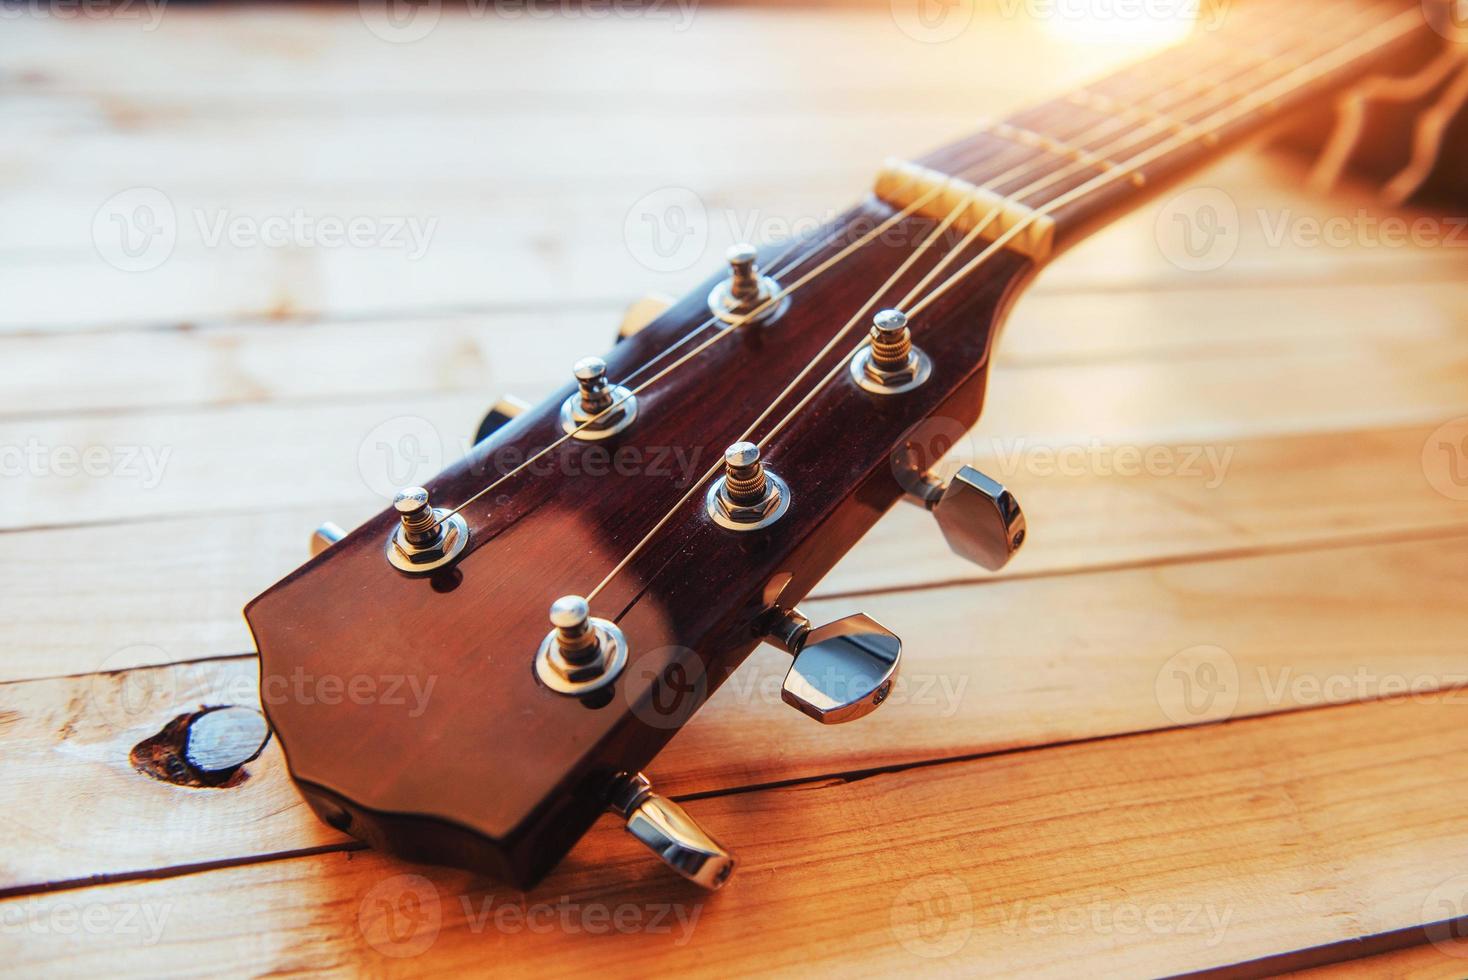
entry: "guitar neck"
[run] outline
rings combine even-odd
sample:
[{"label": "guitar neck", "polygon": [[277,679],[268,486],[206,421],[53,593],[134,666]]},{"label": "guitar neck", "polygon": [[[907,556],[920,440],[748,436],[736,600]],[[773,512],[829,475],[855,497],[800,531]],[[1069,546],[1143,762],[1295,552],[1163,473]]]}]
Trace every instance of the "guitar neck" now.
[{"label": "guitar neck", "polygon": [[954,229],[1022,253],[1041,264],[1121,214],[1279,120],[1320,101],[1421,43],[1429,33],[1419,3],[1314,0],[1297,5],[1251,4],[1233,14],[1227,24],[1055,100],[1035,106],[911,162],[890,160],[879,179],[875,193],[889,204],[952,223]]}]

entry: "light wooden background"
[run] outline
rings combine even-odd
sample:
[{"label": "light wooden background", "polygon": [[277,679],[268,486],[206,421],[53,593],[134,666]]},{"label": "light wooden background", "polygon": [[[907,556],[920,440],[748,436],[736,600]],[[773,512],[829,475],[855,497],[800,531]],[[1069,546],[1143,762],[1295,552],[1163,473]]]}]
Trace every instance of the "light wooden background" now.
[{"label": "light wooden background", "polygon": [[[386,434],[429,431],[447,460],[501,392],[539,398],[562,380],[573,357],[605,348],[623,305],[645,289],[682,290],[707,273],[731,239],[826,215],[862,193],[884,154],[920,151],[991,115],[1079,82],[1132,52],[1060,40],[1042,24],[983,15],[947,44],[914,41],[882,3],[862,8],[700,6],[686,25],[680,15],[549,19],[448,15],[414,43],[384,42],[348,7],[166,10],[162,17],[11,17],[0,74],[0,445],[7,453],[0,502],[0,969],[30,975],[336,972],[534,974],[1156,975],[1243,964],[1262,973],[1297,951],[1347,962],[1373,937],[1468,913],[1468,847],[1462,755],[1468,748],[1468,495],[1440,444],[1468,411],[1468,298],[1462,249],[1272,243],[1271,222],[1384,213],[1361,188],[1326,199],[1301,192],[1299,167],[1277,158],[1235,158],[1189,185],[1219,189],[1240,209],[1237,255],[1213,271],[1185,272],[1156,208],[1128,219],[1055,265],[1017,310],[995,366],[986,419],[961,452],[998,472],[1025,502],[1032,533],[1023,555],[997,577],[954,560],[917,509],[897,510],[822,585],[812,616],[867,610],[905,636],[909,686],[864,723],[823,730],[768,695],[781,657],[759,654],[658,760],[652,775],[743,859],[734,883],[712,898],[682,886],[606,819],[540,889],[525,895],[467,874],[406,865],[359,848],[309,816],[272,746],[234,790],[181,790],[132,771],[128,748],[198,703],[252,703],[256,669],[240,606],[304,557],[307,532],[324,517],[350,525],[382,505],[371,447]],[[209,245],[198,217],[259,219],[298,210],[312,217],[437,219],[424,256],[378,247]],[[163,192],[179,233],[167,260],[139,272],[109,265],[139,187]],[[681,268],[650,268],[638,222],[684,187],[701,234]],[[1334,975],[1462,976],[1468,950],[1451,938],[1327,970]],[[1153,473],[1047,466],[1044,447],[1079,447],[1104,463],[1151,451]],[[140,469],[135,450],[164,461],[160,480]],[[68,471],[89,448],[107,472]]]}]

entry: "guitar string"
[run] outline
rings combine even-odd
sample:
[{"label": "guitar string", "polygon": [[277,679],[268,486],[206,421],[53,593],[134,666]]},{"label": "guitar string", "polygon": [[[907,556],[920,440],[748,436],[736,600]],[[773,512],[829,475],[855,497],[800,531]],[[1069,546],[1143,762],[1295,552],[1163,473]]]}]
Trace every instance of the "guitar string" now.
[{"label": "guitar string", "polygon": [[[1032,193],[1076,173],[1097,166],[1096,157],[1106,158],[1124,142],[1155,128],[1162,130],[1179,126],[1187,128],[1191,125],[1176,118],[1175,111],[1177,106],[1203,97],[1184,95],[1174,102],[1158,106],[1144,106],[1155,117],[1150,125],[1128,132],[1110,142],[1097,147],[1079,147],[1072,162],[1014,191],[1004,192],[998,189],[1006,181],[1027,176],[1021,167],[1016,167],[979,185],[979,190],[993,190],[1005,202],[1017,201],[1020,196]],[[907,293],[893,308],[903,310],[955,260],[971,247],[1001,214],[1003,206],[996,204]],[[755,424],[765,419],[816,364],[812,363],[783,390]],[[1272,54],[1267,52],[1236,74],[1248,75],[1270,65]],[[853,321],[847,324],[816,356],[815,361],[822,359],[842,337],[848,335],[855,325]],[[856,320],[891,286],[889,281],[858,313]],[[970,204],[964,202],[945,221],[950,222]],[[1224,84],[1237,79],[1228,76],[1210,84]],[[767,435],[759,444],[761,448],[767,446],[771,436]],[[1069,146],[1074,137],[1067,137],[1061,143]],[[1234,66],[1227,63],[1213,67],[1227,69]],[[1104,121],[1098,127],[1105,129],[1113,128]]]},{"label": "guitar string", "polygon": [[[689,499],[696,494],[701,486],[719,470],[720,466],[717,464],[704,474],[674,506],[632,550],[597,586],[588,596],[588,600],[597,596],[633,559],[647,543],[655,537],[659,530],[669,522]],[[829,343],[810,365],[798,375],[794,382],[778,395],[775,400],[746,432],[742,438],[747,438],[759,424],[784,398],[799,380],[804,377],[825,352],[829,351],[834,342],[852,326],[849,322],[846,329],[840,331],[832,343]],[[849,355],[834,366],[832,370],[792,411],[772,432],[766,439],[761,441],[761,446],[765,445],[775,432],[779,431],[813,396],[821,387],[837,374],[849,359],[851,355]],[[960,204],[959,208],[945,220],[945,227],[956,215],[966,205]],[[891,280],[878,291],[878,297],[885,289],[890,287]],[[898,272],[899,276],[910,263],[906,263]],[[866,344],[864,343],[858,345],[853,354]],[[954,253],[949,253],[951,258]],[[873,301],[869,299],[868,304]]]},{"label": "guitar string", "polygon": [[[659,373],[618,398],[595,416],[559,437],[515,467],[503,474],[437,519],[440,524],[475,503],[609,413],[614,411],[630,397],[640,393],[672,371],[761,313],[772,304],[778,303],[834,264],[925,205],[945,189],[946,182],[887,219],[862,237],[854,241],[812,273],[778,292],[768,300],[742,317],[727,323],[708,340]],[[637,377],[708,327],[720,321],[712,317],[686,333],[672,345],[652,358],[621,381],[623,385]],[[823,245],[816,245],[789,265],[771,274],[781,276],[819,252]],[[795,243],[773,261],[773,266],[799,247],[800,243]],[[1029,155],[1028,160],[1044,159],[1048,154],[1043,150]]]},{"label": "guitar string", "polygon": [[[1163,90],[1153,72],[1173,68],[1173,61],[1181,61],[1182,72],[1168,79],[1172,72],[1163,75],[1162,85],[1180,85],[1185,88],[1178,100],[1197,97],[1207,86],[1197,77],[1199,72],[1231,67],[1241,56],[1249,61],[1241,71],[1252,71],[1314,35],[1303,32],[1291,34],[1293,30],[1309,23],[1318,12],[1297,7],[1288,18],[1262,20],[1263,5],[1246,6],[1246,11],[1254,16],[1242,26],[1233,23],[1227,32],[1215,32],[1161,52],[1145,64],[1149,75],[1134,77],[1144,66],[1134,66],[1096,82],[1079,91],[1096,94],[1118,104],[1123,113],[1141,111],[1141,105],[1123,102],[1128,93],[1100,91],[1102,87],[1121,82],[1135,83],[1151,93],[1142,105],[1170,92]],[[1072,110],[1077,106],[1064,97],[1021,112],[1005,121],[1024,127],[1045,132],[1051,115]],[[960,174],[1003,153],[975,157],[990,146],[974,146],[946,163],[943,169]],[[1099,124],[1100,131],[1087,130],[1087,138],[1110,135],[1129,121],[1125,114],[1112,114]],[[1166,105],[1150,107],[1144,114],[1168,122]],[[1204,59],[1202,69],[1198,63],[1199,55],[1219,46],[1223,49],[1222,58]],[[1378,6],[1388,6],[1400,0],[1372,0]]]},{"label": "guitar string", "polygon": [[[956,247],[895,305],[906,312],[915,298],[940,275],[943,270],[965,250],[974,244],[1000,214],[1000,210],[994,207]],[[1085,160],[1078,161],[1042,179],[1011,191],[1000,192],[1002,197],[1016,202],[1090,166]],[[1173,133],[1178,137],[1188,132],[1197,133],[1200,127],[1186,119],[1178,119],[1172,111],[1176,105],[1201,99],[1202,94],[1194,94],[1167,108],[1168,115],[1159,115],[1147,129],[1157,130],[1149,135],[1165,136],[1165,130],[1181,126],[1183,133]],[[1349,37],[1356,20],[1378,16],[1381,10],[1400,5],[1393,0],[1384,0],[1362,9],[1358,7],[1356,14],[1339,33],[1341,37]],[[1267,53],[1240,74],[1246,76],[1274,66],[1278,51]],[[1104,157],[1109,155],[1120,139],[1092,152]],[[1230,78],[1200,86],[1205,89],[1212,84],[1237,84],[1237,78]],[[1189,115],[1198,110],[1189,108],[1185,113]],[[1297,23],[1308,23],[1308,15]],[[1135,132],[1124,135],[1123,139],[1131,137]],[[1294,45],[1287,44],[1282,47],[1287,50]],[[1120,168],[1124,176],[1128,168]]]},{"label": "guitar string", "polygon": [[[1297,67],[1264,89],[1245,96],[1232,114],[1223,109],[1194,125],[1214,132],[1250,114],[1356,60],[1397,42],[1421,26],[1419,11],[1408,10],[1353,41]],[[1188,145],[1191,140],[1174,137],[1151,147],[1116,171],[1108,171],[1037,207],[1023,222],[1008,230],[935,291],[917,303],[911,310],[913,317],[939,299],[991,255],[1032,223],[1106,185],[1122,175]],[[1298,84],[1290,82],[1293,77],[1312,68],[1317,68]],[[1379,43],[1372,40],[1376,35],[1385,35]],[[1283,91],[1271,92],[1283,85]]]},{"label": "guitar string", "polygon": [[[603,410],[558,438],[460,503],[437,518],[435,526],[441,525],[571,439],[625,402],[760,314],[768,307],[783,300],[845,257],[915,212],[941,193],[944,188],[940,187],[930,191],[850,244],[789,286],[783,288],[751,311],[724,323],[723,327],[708,339],[662,370],[623,395],[617,397]],[[805,260],[819,254],[825,244],[812,245],[805,255],[773,274],[782,275]],[[713,317],[690,330],[673,347],[679,346],[720,320]],[[628,380],[640,374],[668,353],[664,351],[630,375]],[[794,251],[802,243],[794,243],[780,257]]]},{"label": "guitar string", "polygon": [[[1069,203],[1077,201],[1127,172],[1187,145],[1191,141],[1172,139],[1158,144],[1125,163],[1124,167],[1097,176],[1035,210],[1030,216],[989,243],[977,256],[911,309],[909,316],[914,318],[980,266],[1032,223]],[[1301,71],[1330,61],[1342,51],[1361,49],[1346,59],[1346,63],[1396,41],[1420,26],[1414,11],[1406,11],[1356,41],[1303,64],[1275,82],[1276,87]],[[766,441],[781,432],[866,343],[854,347],[766,436]],[[1251,106],[1231,115],[1221,110],[1195,125],[1214,130],[1239,120],[1258,106]],[[1389,33],[1388,38],[1379,44],[1368,43],[1368,39],[1381,32]],[[1317,79],[1340,65],[1334,65],[1314,75],[1310,80]],[[1406,24],[1403,30],[1387,30],[1399,24]],[[1266,105],[1275,96],[1267,96],[1262,101]],[[1221,114],[1225,118],[1214,121]]]},{"label": "guitar string", "polygon": [[[999,236],[972,261],[947,281],[930,297],[914,308],[914,314],[978,267],[981,262],[1019,234],[1027,226],[1065,203],[1080,199],[1092,191],[1162,155],[1192,143],[1192,139],[1166,140],[1128,160],[1114,170],[1107,171],[1058,198]],[[636,556],[658,532],[718,469],[717,465],[696,482],[691,488],[658,523],[612,570],[587,597],[589,601],[597,596]],[[868,343],[864,341],[857,345],[791,409],[760,443],[764,445],[786,426],[846,365]],[[1193,126],[1197,128],[1215,129],[1244,117],[1252,107],[1230,116],[1224,107]],[[1344,45],[1335,52],[1359,48],[1365,40],[1386,29],[1413,16],[1413,12],[1407,11],[1351,44]],[[1417,25],[1413,23],[1404,30],[1395,32],[1380,45],[1368,44],[1363,50],[1347,59],[1347,63],[1404,36]],[[1328,52],[1297,67],[1275,82],[1276,86],[1309,67],[1332,60],[1332,52]],[[1340,65],[1314,75],[1315,79]],[[1215,124],[1214,119],[1221,115],[1226,117]],[[1159,147],[1167,148],[1161,153],[1157,152]],[[1272,96],[1265,99],[1265,104],[1272,100]]]},{"label": "guitar string", "polygon": [[[977,256],[934,291],[908,310],[910,317],[916,319],[921,312],[974,271],[1033,222],[1067,204],[1081,199],[1086,195],[1125,174],[1189,143],[1186,139],[1166,140],[1144,151],[1136,158],[1127,161],[1125,168],[1099,175],[1033,211],[1031,215],[990,242]],[[866,343],[858,345],[791,410],[765,437],[766,442],[780,432],[813,398]],[[1350,50],[1363,44],[1364,38],[1351,45],[1344,46],[1298,67],[1276,81],[1275,86],[1286,83],[1298,72],[1329,60],[1343,50]],[[1240,118],[1257,108],[1251,105],[1215,124],[1214,119],[1222,113],[1217,112],[1194,125],[1214,130]],[[1408,11],[1378,28],[1377,32],[1387,30],[1395,24],[1411,20],[1412,12]],[[1366,45],[1361,55],[1389,43],[1408,32],[1397,31],[1382,45]],[[1238,105],[1243,105],[1260,95],[1257,91]],[[1261,101],[1266,104],[1274,97],[1268,96]],[[1316,78],[1325,72],[1317,72]]]},{"label": "guitar string", "polygon": [[[910,269],[912,265],[952,224],[970,205],[962,201],[937,225],[889,278],[812,360],[749,427],[737,442],[747,439],[797,385],[854,326],[880,297]],[[676,514],[689,499],[697,493],[701,486],[721,468],[722,464],[717,464],[704,474],[658,523],[632,549],[587,596],[588,602],[596,598],[605,588],[636,556]],[[1018,166],[981,185],[986,188],[1011,178],[1024,169]],[[811,394],[820,388],[851,359],[850,354],[833,368],[832,374],[821,380]],[[1060,169],[1049,176],[1049,182],[1074,169],[1074,165]],[[763,447],[786,422],[788,416],[759,444]],[[962,252],[963,244],[948,253],[945,262]],[[1127,134],[1123,139],[1144,132],[1153,126],[1144,126]],[[985,221],[980,230],[998,213],[997,207]],[[797,412],[810,399],[809,394],[793,411]],[[976,236],[972,231],[964,241],[970,245]],[[1264,65],[1259,65],[1240,73],[1248,75]],[[1065,137],[1066,142],[1077,137]],[[866,345],[861,343],[856,350]]]},{"label": "guitar string", "polygon": [[[908,312],[909,304],[966,250],[974,244],[1001,214],[1001,210],[994,206],[967,234],[958,244],[895,304],[895,308]],[[1063,179],[1096,165],[1083,159],[1078,159],[1070,165],[1015,190],[998,192],[1003,200],[1016,202]],[[1175,111],[1180,104],[1205,98],[1201,93],[1182,98],[1172,105],[1161,107],[1167,114],[1160,114],[1141,131],[1156,130],[1147,136],[1165,136],[1168,129],[1176,131],[1180,126],[1183,132],[1197,132],[1199,127],[1186,119],[1178,119]],[[1239,74],[1247,76],[1273,65],[1277,52],[1269,52]],[[1107,158],[1122,140],[1129,139],[1138,132],[1134,131],[1090,152]],[[1371,16],[1376,9],[1395,5],[1395,0],[1387,0],[1361,12],[1359,16]],[[1210,84],[1237,84],[1237,78],[1227,78]],[[1187,109],[1185,116],[1197,110]],[[1203,133],[1204,140],[1211,134]],[[1123,175],[1127,168],[1121,168]]]}]

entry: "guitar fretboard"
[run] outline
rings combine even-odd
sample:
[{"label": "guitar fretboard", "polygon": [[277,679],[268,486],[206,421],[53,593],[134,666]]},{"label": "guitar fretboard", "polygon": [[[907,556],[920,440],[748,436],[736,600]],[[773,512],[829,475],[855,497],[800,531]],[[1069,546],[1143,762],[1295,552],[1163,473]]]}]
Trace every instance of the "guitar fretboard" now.
[{"label": "guitar fretboard", "polygon": [[1137,65],[1003,121],[984,124],[976,133],[914,161],[889,161],[878,177],[875,194],[895,207],[906,208],[1042,262],[1120,212],[1285,115],[1326,96],[1423,38],[1427,26],[1419,4],[1392,0],[1315,0],[1298,4],[1250,4],[1233,13],[1222,28],[1206,32]]}]

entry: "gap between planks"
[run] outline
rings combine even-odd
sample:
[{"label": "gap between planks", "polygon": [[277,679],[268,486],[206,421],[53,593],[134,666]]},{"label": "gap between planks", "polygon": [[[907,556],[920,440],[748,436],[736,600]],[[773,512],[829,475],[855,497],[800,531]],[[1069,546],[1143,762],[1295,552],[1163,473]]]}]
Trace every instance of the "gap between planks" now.
[{"label": "gap between planks", "polygon": [[[193,961],[199,942],[234,967],[260,973],[326,962],[387,970],[470,968],[510,954],[525,969],[591,976],[635,964],[673,971],[716,960],[733,972],[760,970],[794,976],[813,955],[839,957],[846,972],[875,977],[921,966],[959,976],[999,969],[1066,978],[1104,952],[1125,972],[1155,974],[1222,968],[1291,950],[1334,945],[1431,922],[1434,894],[1455,882],[1450,869],[1468,855],[1451,769],[1465,736],[1454,706],[1384,701],[1240,721],[1203,730],[1177,729],[884,774],[860,781],[808,784],[704,799],[693,811],[745,860],[733,884],[713,897],[680,885],[612,824],[603,820],[545,885],[524,896],[465,872],[406,865],[371,851],[311,857],[11,899],[20,926],[61,908],[166,906],[165,925],[154,944],[134,934],[52,935],[17,950],[15,964],[88,970],[142,958],[155,970]],[[523,908],[557,900],[610,907],[692,902],[701,916],[684,939],[643,929],[629,934],[514,930],[472,918],[484,901]],[[1097,907],[1211,908],[1214,942],[1195,929],[1056,930],[1056,915]],[[416,933],[386,934],[373,898],[393,899],[411,891],[442,907],[422,948],[433,960],[400,962]],[[277,930],[292,937],[284,947],[257,942]]]},{"label": "gap between planks", "polygon": [[[1266,720],[1281,714],[1335,711],[1376,704],[1410,703],[1407,696],[1369,697],[1356,701],[1289,708],[1278,712],[1227,718],[1195,724],[1132,730],[1058,741],[924,759],[867,768],[814,773],[791,778],[736,785],[693,792],[666,794],[672,799],[683,804],[807,787],[822,788],[850,785],[878,778],[950,766],[1016,757],[1058,749],[1078,748],[1183,730],[1247,724]],[[340,834],[339,842],[142,869],[18,885],[0,886],[0,901],[32,895],[40,895],[121,883],[164,880],[241,867],[304,859],[328,854],[375,850],[355,838]],[[1418,692],[1417,696],[1449,696],[1468,691],[1468,683]]]},{"label": "gap between planks", "polygon": [[[1452,540],[1468,536],[1468,523],[1456,523],[1377,533],[1345,534],[1322,539],[1233,548],[1174,555],[1159,555],[1131,560],[1083,565],[1057,566],[1023,572],[998,572],[961,578],[937,579],[909,584],[827,591],[816,588],[805,601],[809,603],[831,603],[876,596],[894,596],[939,590],[993,586],[1009,583],[1151,569],[1343,550],[1374,546]],[[36,681],[78,679],[161,666],[169,667],[198,665],[214,662],[258,658],[257,652],[242,650],[181,658],[158,664],[144,663],[108,670],[91,670],[0,679],[0,687]]]},{"label": "gap between planks", "polygon": [[[1262,547],[1296,548],[1314,543],[1458,527],[1465,516],[1464,504],[1434,491],[1421,468],[1421,451],[1429,432],[1426,426],[1240,442],[1230,477],[1214,490],[1193,479],[1098,476],[1033,478],[997,472],[1024,500],[1035,534],[1010,567],[988,581],[1001,582],[1052,571],[1141,566],[1155,559],[1232,553]],[[242,602],[300,563],[305,535],[326,514],[349,526],[378,509],[372,504],[298,505],[283,511],[226,513],[191,519],[141,518],[119,525],[0,534],[0,553],[15,557],[0,564],[3,589],[30,610],[31,617],[0,628],[11,655],[9,677],[75,674],[238,652],[251,643],[238,612]],[[822,582],[813,597],[875,595],[921,582],[964,582],[974,578],[974,569],[946,551],[926,512],[902,505],[884,518]],[[24,557],[39,550],[55,555],[57,562],[95,569],[79,579],[36,584]],[[129,624],[125,636],[112,629],[101,635],[77,625],[73,614],[80,603],[107,623]],[[127,643],[152,645],[153,654],[118,652]],[[239,554],[228,563],[210,562],[208,554]],[[976,464],[995,472],[981,456]]]},{"label": "gap between planks", "polygon": [[[1468,612],[1452,602],[1464,586],[1461,548],[1436,541],[1365,548],[1337,555],[1299,555],[985,588],[959,603],[952,589],[929,596],[895,595],[867,602],[869,612],[900,627],[914,652],[903,683],[882,713],[862,725],[832,732],[788,710],[777,694],[789,658],[768,648],[757,651],[648,770],[665,792],[684,799],[714,798],[734,787],[790,785],[962,757],[981,757],[1214,721],[1283,713],[1392,694],[1386,679],[1401,678],[1400,689],[1459,705],[1465,683],[1460,644]],[[0,780],[8,838],[20,846],[0,882],[14,891],[36,885],[313,846],[343,839],[311,817],[288,781],[277,745],[250,767],[251,778],[230,791],[185,791],[139,776],[126,761],[129,747],[181,711],[203,703],[253,704],[258,696],[254,658],[0,686],[0,724],[12,752]],[[1225,695],[1198,708],[1182,701],[1173,672],[1199,668],[1194,661],[1237,676]],[[807,608],[817,619],[850,611],[827,601]],[[1370,686],[1337,690],[1333,678],[1381,678]],[[756,754],[732,750],[755,740],[771,747]],[[1235,615],[1241,603],[1254,610],[1247,620]],[[1083,620],[1055,610],[1087,610]]]}]

